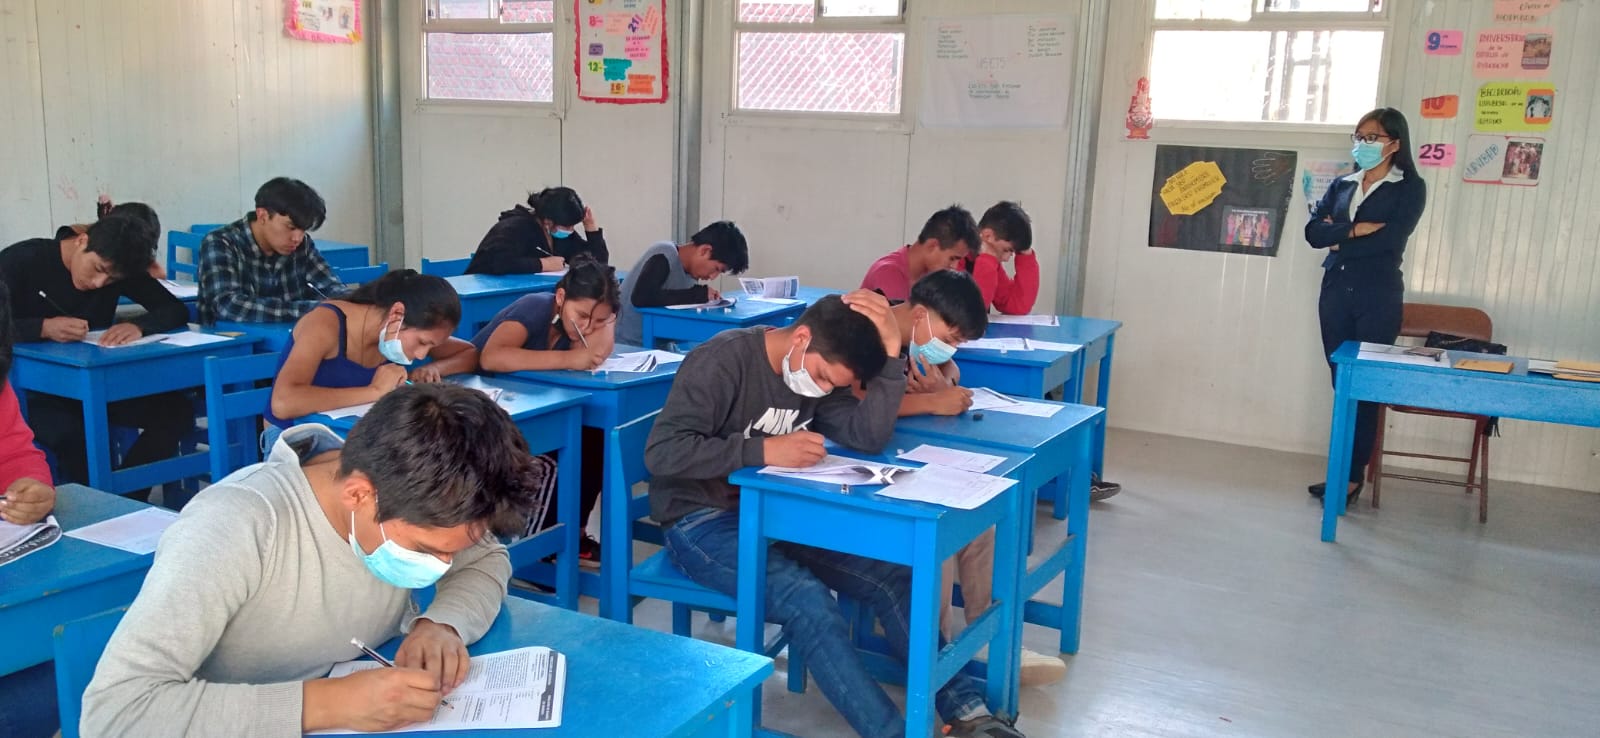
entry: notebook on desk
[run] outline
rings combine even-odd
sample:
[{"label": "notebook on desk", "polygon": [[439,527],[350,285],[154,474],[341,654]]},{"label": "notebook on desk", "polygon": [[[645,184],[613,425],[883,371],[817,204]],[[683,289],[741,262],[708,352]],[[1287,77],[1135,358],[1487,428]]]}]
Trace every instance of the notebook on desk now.
[{"label": "notebook on desk", "polygon": [[62,531],[54,516],[47,516],[43,521],[29,525],[16,525],[0,519],[0,565],[7,564],[51,545],[60,539]]}]

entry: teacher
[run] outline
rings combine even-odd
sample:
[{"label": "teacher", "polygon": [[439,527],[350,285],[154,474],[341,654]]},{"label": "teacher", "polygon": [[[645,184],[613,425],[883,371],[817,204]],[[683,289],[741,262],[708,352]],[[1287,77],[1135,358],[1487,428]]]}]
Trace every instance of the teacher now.
[{"label": "teacher", "polygon": [[[1401,329],[1404,283],[1401,266],[1404,249],[1425,208],[1426,188],[1413,158],[1407,120],[1399,110],[1382,107],[1363,116],[1351,138],[1358,172],[1335,180],[1313,210],[1305,229],[1305,239],[1313,248],[1328,249],[1319,299],[1319,315],[1324,355],[1329,356],[1347,340],[1392,344]],[[1372,403],[1360,402],[1357,411],[1347,499],[1350,504],[1358,498],[1375,439],[1378,407]],[[1317,482],[1307,489],[1312,496],[1322,497],[1325,485]]]}]

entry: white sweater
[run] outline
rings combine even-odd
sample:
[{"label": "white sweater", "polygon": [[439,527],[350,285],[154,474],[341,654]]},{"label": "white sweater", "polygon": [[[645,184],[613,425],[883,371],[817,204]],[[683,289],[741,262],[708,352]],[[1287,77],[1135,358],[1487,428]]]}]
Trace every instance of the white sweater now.
[{"label": "white sweater", "polygon": [[[111,639],[84,696],[81,731],[84,736],[300,736],[303,681],[325,676],[333,663],[360,657],[351,637],[376,646],[409,629],[419,616],[410,592],[374,578],[328,521],[288,440],[314,442],[304,458],[341,446],[339,439],[322,426],[307,425],[286,432],[264,463],[239,470],[196,496],[160,540],[152,568],[138,596]],[[454,627],[467,644],[475,642],[491,626],[505,596],[511,567],[504,547],[486,535],[484,541],[456,556],[424,618]]]}]

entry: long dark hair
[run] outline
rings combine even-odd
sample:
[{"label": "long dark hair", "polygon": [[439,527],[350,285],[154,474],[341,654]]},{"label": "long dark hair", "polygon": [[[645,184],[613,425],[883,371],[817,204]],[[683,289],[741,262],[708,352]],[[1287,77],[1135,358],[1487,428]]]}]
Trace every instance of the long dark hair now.
[{"label": "long dark hair", "polygon": [[568,263],[568,270],[555,287],[562,290],[567,300],[580,299],[590,299],[609,306],[614,313],[620,312],[620,288],[615,276],[615,268],[598,262],[589,253],[578,253]]},{"label": "long dark hair", "polygon": [[13,353],[14,335],[10,297],[6,284],[0,281],[0,389],[6,385],[12,361]]},{"label": "long dark hair", "polygon": [[585,205],[574,189],[567,187],[545,188],[537,193],[531,193],[527,199],[528,207],[540,218],[550,219],[556,226],[571,227],[583,222]]},{"label": "long dark hair", "polygon": [[405,311],[402,326],[409,328],[431,329],[442,325],[457,326],[461,318],[461,308],[459,296],[449,282],[435,275],[423,275],[412,269],[402,269],[389,272],[377,279],[366,283],[341,299],[354,304],[378,306],[386,310],[398,303],[404,306]]},{"label": "long dark hair", "polygon": [[1398,147],[1392,158],[1391,164],[1399,167],[1408,175],[1416,175],[1417,169],[1413,155],[1407,119],[1402,112],[1393,108],[1385,107],[1373,110],[1362,117],[1358,123],[1358,127],[1369,122],[1376,122],[1385,134],[1398,142]]}]

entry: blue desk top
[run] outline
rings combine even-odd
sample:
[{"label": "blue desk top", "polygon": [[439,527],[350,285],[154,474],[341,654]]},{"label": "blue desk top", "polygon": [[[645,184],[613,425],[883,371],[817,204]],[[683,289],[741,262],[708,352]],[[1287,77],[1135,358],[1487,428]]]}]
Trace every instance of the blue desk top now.
[{"label": "blue desk top", "polygon": [[803,300],[807,306],[814,304],[823,297],[830,295],[842,295],[845,291],[828,288],[801,286],[797,293],[797,298]]},{"label": "blue desk top", "polygon": [[319,252],[338,251],[343,251],[357,249],[365,251],[370,247],[365,245],[328,240],[319,239],[314,239],[314,244]]},{"label": "blue desk top", "polygon": [[955,416],[918,416],[902,418],[896,423],[897,430],[913,435],[930,435],[942,437],[959,437],[979,448],[1003,448],[1027,451],[1034,451],[1062,434],[1105,413],[1103,408],[1042,400],[1029,399],[1030,402],[1062,406],[1061,410],[1048,418],[990,411],[971,411]]},{"label": "blue desk top", "polygon": [[[176,346],[161,342],[128,347],[104,348],[80,342],[68,343],[42,342],[16,343],[14,351],[16,357],[80,368],[87,368],[123,364],[189,354],[203,356],[221,349],[233,349],[242,346],[251,346],[262,340],[257,336],[246,335],[223,341],[194,346]],[[215,332],[208,329],[201,332]]]},{"label": "blue desk top", "polygon": [[[530,731],[529,736],[660,736],[667,737],[700,735],[709,714],[731,697],[749,701],[753,689],[773,671],[770,658],[699,640],[684,638],[512,597],[506,599],[491,629],[468,650],[474,655],[531,646],[548,646],[566,655],[568,672],[563,709],[563,724],[558,728]],[[417,734],[478,738],[502,732],[441,731]],[[394,639],[378,650],[392,655],[401,640]],[[715,719],[727,720],[726,712]]]},{"label": "blue desk top", "polygon": [[[138,555],[64,536],[48,547],[0,567],[0,610],[62,590],[149,567],[153,560],[153,555]],[[65,532],[107,519],[149,507],[141,502],[74,484],[67,484],[57,487],[55,516]]]},{"label": "blue desk top", "polygon": [[552,291],[560,277],[535,274],[501,275],[461,275],[445,278],[462,297],[482,296]]},{"label": "blue desk top", "polygon": [[[497,388],[503,391],[498,404],[507,411],[513,422],[521,422],[540,415],[568,407],[579,406],[587,399],[587,393],[568,389],[473,375],[455,375],[444,378],[447,382],[473,388]],[[322,423],[341,434],[347,434],[359,418],[351,417],[331,419],[321,413],[304,417],[300,422]]]},{"label": "blue desk top", "polygon": [[1565,388],[1591,388],[1600,393],[1600,383],[1590,383],[1556,379],[1548,375],[1527,372],[1528,359],[1523,357],[1450,351],[1448,353],[1452,361],[1464,358],[1514,362],[1513,370],[1508,374],[1502,374],[1453,368],[1442,361],[1434,365],[1418,365],[1358,359],[1359,343],[1351,341],[1343,344],[1329,359],[1336,364],[1348,364],[1364,366],[1380,366],[1387,369],[1429,373],[1449,377],[1489,378],[1502,381],[1543,385],[1553,384]]},{"label": "blue desk top", "polygon": [[[1067,316],[1058,316],[1060,325],[1054,326],[990,323],[984,338],[1025,338],[1035,340],[1086,345],[1102,340],[1111,335],[1122,325],[1117,321]],[[1047,365],[1071,353],[1041,350],[1027,351],[1002,351],[961,347],[957,355],[958,365],[963,356],[979,358],[984,361],[1028,365]]]},{"label": "blue desk top", "polygon": [[738,300],[732,308],[718,308],[702,310],[688,309],[670,309],[662,307],[640,308],[640,313],[670,318],[690,319],[714,323],[723,323],[732,326],[750,326],[785,313],[797,313],[804,310],[806,305],[796,304],[782,304],[754,301],[742,295],[728,295]]},{"label": "blue desk top", "polygon": [[[588,391],[608,391],[672,380],[682,361],[660,366],[650,372],[618,372],[596,373],[587,371],[563,370],[521,371],[499,375],[507,379],[570,387]],[[640,347],[618,344],[613,353],[620,354],[644,351]]]}]

